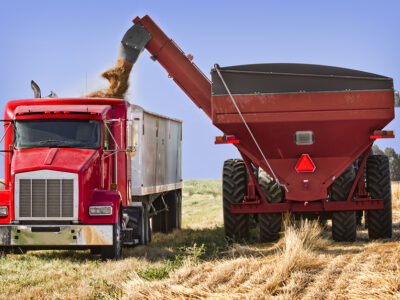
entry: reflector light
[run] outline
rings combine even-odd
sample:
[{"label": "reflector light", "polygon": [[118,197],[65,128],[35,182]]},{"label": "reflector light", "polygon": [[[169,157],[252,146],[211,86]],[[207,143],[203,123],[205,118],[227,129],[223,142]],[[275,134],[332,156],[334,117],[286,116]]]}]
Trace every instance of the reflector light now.
[{"label": "reflector light", "polygon": [[314,172],[316,168],[315,164],[313,162],[308,154],[302,154],[300,158],[295,167],[295,170],[300,173],[307,172]]},{"label": "reflector light", "polygon": [[296,144],[299,145],[311,145],[313,144],[315,140],[314,133],[311,131],[297,131],[295,134],[294,139]]},{"label": "reflector light", "polygon": [[370,134],[370,139],[374,139],[389,138],[394,138],[394,131],[387,131],[375,130],[371,136]]},{"label": "reflector light", "polygon": [[215,144],[234,144],[239,143],[239,140],[233,135],[226,135],[222,136],[217,136],[215,140]]}]

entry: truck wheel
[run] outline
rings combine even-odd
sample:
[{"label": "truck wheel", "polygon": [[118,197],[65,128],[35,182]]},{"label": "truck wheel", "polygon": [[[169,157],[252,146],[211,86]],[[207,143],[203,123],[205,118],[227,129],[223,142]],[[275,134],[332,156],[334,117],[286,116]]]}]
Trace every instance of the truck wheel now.
[{"label": "truck wheel", "polygon": [[[282,213],[265,213],[259,214],[260,232],[260,242],[270,242],[278,240],[280,235],[282,223]],[[271,203],[279,203],[283,201],[283,192],[282,187],[276,184],[272,177],[269,176],[265,171],[260,169],[258,175],[258,182],[267,200]]]},{"label": "truck wheel", "polygon": [[[169,213],[170,212],[165,210],[165,207],[163,202],[162,201],[161,197],[154,201],[153,206],[155,207],[156,211],[161,210],[161,211],[156,214],[152,216],[152,230],[155,234],[157,232],[164,233],[168,233],[172,231],[172,227],[170,223]],[[164,195],[164,200],[169,208],[169,206],[167,202],[169,197]]]},{"label": "truck wheel", "polygon": [[[356,240],[356,211],[338,211],[332,213],[332,236],[335,241],[344,242],[352,242]],[[351,165],[333,182],[330,188],[329,195],[329,201],[346,201],[351,189],[353,183],[355,178],[355,172],[354,167],[355,166]]]},{"label": "truck wheel", "polygon": [[171,230],[176,229],[181,229],[182,209],[182,207],[181,190],[177,190],[175,191],[171,191],[168,195],[167,200],[166,198],[166,203],[169,209],[168,212],[169,223],[171,227]]},{"label": "truck wheel", "polygon": [[114,224],[113,225],[113,245],[111,246],[105,246],[101,247],[101,256],[103,260],[107,260],[110,259],[115,260],[119,260],[121,257],[122,251],[122,247],[121,226],[121,218],[119,218],[118,223]]},{"label": "truck wheel", "polygon": [[243,201],[247,191],[247,174],[246,167],[242,159],[229,159],[224,162],[223,171],[223,212],[225,235],[228,239],[246,239],[249,235],[249,214],[231,214],[230,208],[232,203],[239,203]]},{"label": "truck wheel", "polygon": [[388,157],[381,155],[373,155],[367,159],[367,189],[373,199],[383,199],[384,203],[384,210],[369,210],[366,214],[366,219],[368,226],[369,239],[392,238],[392,210],[391,187],[389,163]]}]

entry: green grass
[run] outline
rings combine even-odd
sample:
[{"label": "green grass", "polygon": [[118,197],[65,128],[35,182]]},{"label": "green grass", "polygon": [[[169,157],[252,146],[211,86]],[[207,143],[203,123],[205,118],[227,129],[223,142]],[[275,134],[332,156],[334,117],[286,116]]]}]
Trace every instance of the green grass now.
[{"label": "green grass", "polygon": [[138,275],[142,278],[148,280],[160,280],[166,278],[168,278],[170,273],[175,270],[178,269],[184,265],[185,261],[190,261],[194,265],[198,264],[202,261],[202,257],[206,251],[205,245],[203,243],[199,248],[196,243],[191,247],[183,246],[178,249],[188,255],[179,254],[175,256],[173,260],[169,259],[164,262],[158,267],[153,267],[151,266],[143,270],[138,271]]},{"label": "green grass", "polygon": [[213,180],[188,180],[184,181],[183,186],[183,193],[189,195],[187,196],[198,195],[208,195],[217,196],[222,194],[222,187],[221,180],[215,179]]},{"label": "green grass", "polygon": [[221,180],[189,180],[184,182],[183,189],[183,215],[182,219],[184,228],[200,228],[222,226],[223,222],[222,215],[222,187]]}]

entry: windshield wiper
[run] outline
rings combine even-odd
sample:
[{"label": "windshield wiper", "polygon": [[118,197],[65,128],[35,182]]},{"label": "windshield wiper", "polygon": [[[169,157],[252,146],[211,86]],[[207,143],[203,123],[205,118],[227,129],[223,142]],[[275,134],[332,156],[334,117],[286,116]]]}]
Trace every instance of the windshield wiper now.
[{"label": "windshield wiper", "polygon": [[49,144],[59,143],[63,141],[55,140],[46,140],[44,141],[40,141],[39,143],[40,145]]}]

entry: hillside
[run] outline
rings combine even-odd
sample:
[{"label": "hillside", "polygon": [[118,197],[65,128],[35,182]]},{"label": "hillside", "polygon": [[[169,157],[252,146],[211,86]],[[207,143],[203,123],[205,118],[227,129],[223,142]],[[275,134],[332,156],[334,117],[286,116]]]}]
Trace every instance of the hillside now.
[{"label": "hillside", "polygon": [[323,230],[316,223],[304,222],[297,226],[287,224],[284,237],[276,244],[255,244],[257,232],[253,232],[253,239],[247,244],[227,244],[224,239],[222,224],[222,210],[220,180],[201,181],[186,181],[184,185],[183,220],[183,230],[168,235],[154,234],[152,245],[123,250],[124,259],[117,262],[112,261],[104,262],[84,251],[32,251],[24,255],[9,255],[0,257],[0,299],[113,299],[118,298],[129,299],[214,298],[226,299],[231,298],[326,299],[357,299],[362,298],[391,299],[400,298],[400,182],[392,185],[394,212],[394,238],[389,241],[368,242],[366,230],[359,230],[357,243],[333,243],[330,239],[330,228]]}]

